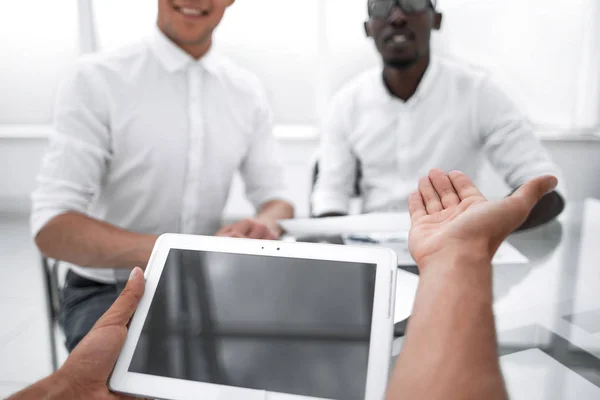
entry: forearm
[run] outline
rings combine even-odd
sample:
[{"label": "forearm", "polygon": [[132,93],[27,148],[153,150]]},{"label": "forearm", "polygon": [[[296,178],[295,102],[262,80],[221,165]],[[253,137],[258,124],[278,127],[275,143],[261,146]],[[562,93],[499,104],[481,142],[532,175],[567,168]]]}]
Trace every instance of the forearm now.
[{"label": "forearm", "polygon": [[284,232],[280,227],[277,222],[279,220],[293,218],[294,216],[294,210],[291,204],[282,200],[274,200],[263,204],[257,214],[257,219],[265,223],[279,235],[280,235]]},{"label": "forearm", "polygon": [[54,374],[19,392],[11,396],[6,400],[52,400],[75,399],[70,388],[66,383],[67,381],[58,377],[58,375]]},{"label": "forearm", "polygon": [[534,228],[547,223],[551,221],[560,215],[564,209],[565,203],[561,195],[555,191],[545,195],[533,209],[526,221],[518,229],[518,231]]},{"label": "forearm", "polygon": [[79,213],[67,213],[58,216],[51,220],[39,233],[35,239],[37,246],[45,256],[79,265],[100,268],[132,268],[136,266],[145,267],[152,251],[157,236],[134,233],[122,229]]},{"label": "forearm", "polygon": [[492,303],[492,273],[490,263],[484,259],[475,260],[470,256],[442,260],[423,269],[413,313],[409,324],[404,346],[397,363],[388,391],[387,399],[415,398],[430,399],[503,399],[507,398],[499,366]]}]

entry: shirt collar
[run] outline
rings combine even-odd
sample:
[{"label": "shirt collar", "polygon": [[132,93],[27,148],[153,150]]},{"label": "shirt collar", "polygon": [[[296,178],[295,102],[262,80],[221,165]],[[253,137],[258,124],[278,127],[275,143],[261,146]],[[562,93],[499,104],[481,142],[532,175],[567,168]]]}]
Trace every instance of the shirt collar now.
[{"label": "shirt collar", "polygon": [[167,71],[172,73],[183,70],[192,65],[201,65],[204,69],[210,73],[216,74],[218,70],[218,57],[214,54],[212,47],[201,59],[196,60],[188,54],[167,37],[157,26],[149,39],[150,46],[158,59]]},{"label": "shirt collar", "polygon": [[[428,66],[418,86],[416,91],[413,95],[406,103],[413,103],[418,102],[429,94],[433,88],[440,69],[439,63],[436,57],[432,56]],[[391,94],[388,89],[384,81],[380,70],[378,77],[377,91],[376,96],[381,99],[385,99],[385,103],[392,101],[402,101]]]},{"label": "shirt collar", "polygon": [[436,79],[438,75],[439,67],[438,61],[435,56],[431,56],[429,65],[414,95],[413,96],[416,102],[428,96],[426,95],[433,89]]}]

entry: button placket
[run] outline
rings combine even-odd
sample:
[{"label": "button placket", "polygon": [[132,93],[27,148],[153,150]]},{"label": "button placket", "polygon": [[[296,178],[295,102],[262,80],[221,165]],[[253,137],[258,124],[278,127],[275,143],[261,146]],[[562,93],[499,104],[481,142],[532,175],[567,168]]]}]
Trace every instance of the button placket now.
[{"label": "button placket", "polygon": [[200,186],[202,177],[201,172],[203,155],[204,121],[202,113],[202,99],[203,71],[197,66],[193,66],[187,71],[188,85],[188,114],[189,118],[188,141],[187,166],[182,210],[181,215],[181,229],[183,233],[195,233],[196,225],[196,221],[198,217]]},{"label": "button placket", "polygon": [[411,172],[409,171],[410,165],[409,161],[410,151],[410,122],[407,110],[405,104],[398,104],[396,108],[397,111],[396,132],[395,131],[396,139],[397,152],[396,152],[398,172],[400,177],[404,177]]}]

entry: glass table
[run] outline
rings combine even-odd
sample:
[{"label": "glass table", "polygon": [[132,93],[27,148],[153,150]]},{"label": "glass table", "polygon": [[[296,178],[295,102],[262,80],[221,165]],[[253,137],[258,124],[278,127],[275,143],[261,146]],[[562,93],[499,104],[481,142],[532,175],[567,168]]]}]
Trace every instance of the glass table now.
[{"label": "glass table", "polygon": [[[589,200],[570,204],[558,220],[537,229],[512,235],[508,241],[531,261],[524,265],[499,265],[494,267],[494,288],[496,321],[500,359],[509,392],[512,399],[600,399],[600,229],[600,201]],[[227,313],[249,313],[235,297],[247,292],[264,297],[266,305],[259,310],[267,320],[277,315],[304,315],[308,321],[328,321],[310,325],[305,335],[293,338],[273,324],[271,331],[251,331],[228,327],[226,339],[209,337],[194,341],[194,336],[177,331],[182,326],[195,327],[194,319],[203,314],[197,310],[206,302],[206,291],[195,287],[187,288],[191,280],[174,277],[170,295],[149,333],[174,329],[168,342],[160,338],[155,342],[168,347],[168,356],[160,356],[150,334],[144,341],[147,345],[141,365],[155,364],[161,368],[184,365],[190,371],[194,370],[195,352],[218,361],[210,373],[227,383],[253,381],[246,371],[237,371],[244,365],[263,365],[264,379],[280,376],[289,370],[286,363],[292,356],[306,364],[306,373],[323,393],[334,393],[342,382],[357,382],[364,373],[347,367],[353,359],[364,357],[364,348],[360,348],[361,335],[349,335],[347,328],[337,329],[361,313],[367,295],[359,290],[368,279],[360,276],[347,280],[339,290],[352,289],[353,301],[340,304],[331,314],[321,307],[324,299],[334,300],[338,298],[324,283],[333,277],[323,277],[316,283],[310,276],[268,273],[261,276],[251,273],[234,285],[232,278],[237,275],[220,265],[215,271],[221,289],[213,297]],[[398,275],[395,321],[400,322],[410,315],[418,282],[417,269],[403,266]],[[291,297],[286,294],[270,292],[276,288],[287,293],[304,288],[312,288],[314,303],[273,301],[268,299]],[[266,337],[285,343],[293,339],[294,343],[272,355],[259,342]],[[297,346],[297,341],[325,340],[321,350],[310,353]],[[403,338],[394,340],[392,363],[403,346]],[[187,314],[182,312],[181,302],[187,298],[192,307]],[[204,326],[211,326],[212,320],[200,321]],[[219,357],[213,350],[222,349]]]}]

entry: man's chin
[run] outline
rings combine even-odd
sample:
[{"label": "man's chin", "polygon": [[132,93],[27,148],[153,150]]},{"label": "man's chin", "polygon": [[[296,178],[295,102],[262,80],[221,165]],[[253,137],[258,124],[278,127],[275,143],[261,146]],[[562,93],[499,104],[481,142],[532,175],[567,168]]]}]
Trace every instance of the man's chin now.
[{"label": "man's chin", "polygon": [[397,69],[401,70],[410,68],[411,67],[417,63],[418,59],[416,56],[415,58],[405,59],[396,58],[394,59],[384,59],[384,65],[389,68]]},{"label": "man's chin", "polygon": [[179,44],[189,46],[201,46],[207,43],[207,41],[211,41],[212,35],[210,31],[194,32],[179,31],[175,35]]}]

